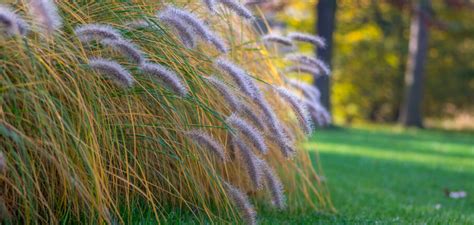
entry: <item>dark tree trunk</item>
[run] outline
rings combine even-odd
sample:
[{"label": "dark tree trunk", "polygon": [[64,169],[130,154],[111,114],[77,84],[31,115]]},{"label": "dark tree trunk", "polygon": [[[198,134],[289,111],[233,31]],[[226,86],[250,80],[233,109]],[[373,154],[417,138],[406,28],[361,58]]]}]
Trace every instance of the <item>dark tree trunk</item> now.
[{"label": "dark tree trunk", "polygon": [[[331,67],[332,52],[333,46],[333,33],[335,26],[335,14],[337,5],[336,0],[319,0],[319,2],[317,5],[317,22],[316,27],[318,35],[322,37],[326,40],[327,44],[326,48],[317,47],[317,56]],[[329,112],[331,112],[330,89],[330,77],[326,76],[321,76],[313,82],[318,88],[321,92],[321,101],[322,105],[326,107]]]},{"label": "dark tree trunk", "polygon": [[406,126],[412,126],[423,127],[423,122],[421,108],[422,104],[423,92],[424,68],[428,47],[428,41],[429,37],[428,24],[431,9],[430,0],[420,0],[420,1],[415,8],[411,23],[409,46],[409,54],[407,64],[407,69],[405,75],[405,92],[403,101],[401,106],[400,119],[400,123]]}]

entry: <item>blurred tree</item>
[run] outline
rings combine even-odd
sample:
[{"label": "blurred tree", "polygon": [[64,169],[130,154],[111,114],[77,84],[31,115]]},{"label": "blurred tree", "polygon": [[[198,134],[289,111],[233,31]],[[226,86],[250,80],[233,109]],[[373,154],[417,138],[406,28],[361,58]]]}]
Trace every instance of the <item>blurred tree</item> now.
[{"label": "blurred tree", "polygon": [[[333,117],[336,122],[347,122],[364,120],[396,122],[399,117],[401,102],[403,98],[404,76],[408,54],[412,3],[420,0],[337,0],[337,6],[333,48],[331,86],[331,100]],[[443,0],[441,1],[431,1],[434,20],[430,21],[430,39],[426,58],[422,113],[425,117],[438,118],[457,115],[463,112],[474,113],[474,32],[474,2],[466,0]],[[315,33],[317,12],[312,6],[318,4],[318,0],[285,0],[285,5],[277,14],[276,18],[287,23],[288,29]],[[302,46],[304,52],[310,53],[313,49]]]},{"label": "blurred tree", "polygon": [[430,15],[432,10],[430,0],[420,0],[415,6],[411,22],[409,46],[409,55],[407,63],[407,70],[405,74],[405,92],[400,114],[400,123],[406,126],[414,126],[421,127],[423,126],[422,113],[421,114],[424,74],[426,57],[428,49],[429,31],[429,21],[431,20]]},{"label": "blurred tree", "polygon": [[[319,0],[317,7],[317,18],[316,27],[318,35],[324,38],[326,41],[327,46],[324,48],[318,47],[316,51],[317,56],[328,65],[331,67],[332,63],[333,38],[333,34],[335,26],[335,17],[337,5],[336,0]],[[330,83],[330,76],[321,76],[314,81],[314,85],[316,85],[321,92],[321,101],[322,105],[326,107],[329,112],[331,112]]]}]

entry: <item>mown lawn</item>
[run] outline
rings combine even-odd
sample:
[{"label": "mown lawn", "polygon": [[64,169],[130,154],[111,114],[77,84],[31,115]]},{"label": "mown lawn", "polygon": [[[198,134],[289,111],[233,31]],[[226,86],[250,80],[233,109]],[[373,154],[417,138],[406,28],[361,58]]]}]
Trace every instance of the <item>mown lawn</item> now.
[{"label": "mown lawn", "polygon": [[[317,132],[312,140],[305,145],[308,151],[318,150],[332,196],[333,202],[338,211],[337,215],[298,215],[264,216],[262,222],[269,224],[426,224],[474,224],[474,134],[424,130],[404,130],[391,127],[375,127],[357,128],[337,128]],[[462,199],[454,199],[446,197],[444,189],[455,191],[463,190],[467,192],[467,197]]]}]

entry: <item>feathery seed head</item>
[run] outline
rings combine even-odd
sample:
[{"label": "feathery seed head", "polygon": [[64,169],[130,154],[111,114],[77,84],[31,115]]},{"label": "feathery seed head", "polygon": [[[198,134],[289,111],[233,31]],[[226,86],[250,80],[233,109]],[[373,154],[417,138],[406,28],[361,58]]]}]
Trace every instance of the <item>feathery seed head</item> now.
[{"label": "feathery seed head", "polygon": [[233,144],[234,149],[238,150],[239,154],[242,158],[245,165],[250,179],[254,187],[254,188],[259,189],[262,187],[262,172],[258,164],[258,159],[252,151],[250,147],[241,139],[237,136],[232,136],[231,140],[232,146]]},{"label": "feathery seed head", "polygon": [[187,95],[188,91],[183,82],[178,76],[176,73],[165,67],[161,65],[153,63],[143,63],[140,67],[143,72],[148,75],[162,82],[171,89],[177,94],[183,97]]},{"label": "feathery seed head", "polygon": [[287,60],[292,61],[299,64],[309,66],[313,66],[318,67],[318,69],[322,70],[323,73],[327,75],[330,75],[331,71],[328,65],[321,60],[314,57],[301,54],[290,54],[286,56],[286,58]]},{"label": "feathery seed head", "polygon": [[132,28],[136,28],[134,29],[140,28],[144,28],[150,26],[150,25],[147,21],[143,20],[132,20],[134,21],[130,21],[125,24],[127,27]]},{"label": "feathery seed head", "polygon": [[62,19],[59,14],[56,4],[51,0],[29,0],[27,6],[28,4],[28,9],[29,13],[35,21],[34,22],[41,30],[45,30],[49,34],[53,33],[56,30],[60,29],[62,25]]},{"label": "feathery seed head", "polygon": [[296,96],[292,93],[286,89],[282,87],[277,87],[276,90],[281,97],[283,99],[289,104],[295,113],[299,121],[302,128],[305,132],[305,133],[310,134],[312,131],[312,122],[306,107],[305,104],[300,101],[297,96]]},{"label": "feathery seed head", "polygon": [[305,97],[306,98],[311,101],[318,102],[320,101],[320,98],[321,94],[317,87],[308,84],[294,79],[288,79],[287,82],[290,86],[301,91]]},{"label": "feathery seed head", "polygon": [[233,11],[238,15],[243,18],[250,20],[253,20],[254,18],[253,14],[251,13],[249,9],[248,9],[243,5],[237,1],[235,0],[217,0],[219,1],[228,8]]},{"label": "feathery seed head", "polygon": [[216,0],[203,0],[204,3],[210,12],[213,13],[215,12],[216,2]]},{"label": "feathery seed head", "polygon": [[89,59],[89,65],[92,69],[97,71],[101,73],[106,76],[117,84],[123,87],[130,87],[134,84],[134,80],[131,74],[124,68],[121,65],[114,61],[101,58],[92,58],[94,59]]},{"label": "feathery seed head", "polygon": [[9,7],[1,5],[0,6],[0,29],[2,30],[9,36],[17,35],[18,34],[23,36],[27,34],[28,28],[28,26],[25,21],[12,11]]},{"label": "feathery seed head", "polygon": [[143,53],[132,43],[121,39],[104,39],[100,42],[104,45],[109,46],[115,50],[119,52],[128,58],[133,62],[139,64],[139,65],[145,62],[145,58]]},{"label": "feathery seed head", "polygon": [[266,128],[265,123],[261,117],[260,116],[258,112],[256,112],[249,107],[249,105],[245,104],[241,104],[241,106],[239,110],[242,115],[244,115],[252,121],[259,129],[263,131]]},{"label": "feathery seed head", "polygon": [[233,203],[238,209],[245,223],[249,225],[257,225],[256,212],[254,209],[247,196],[237,188],[230,184],[226,182],[223,182],[226,191]]},{"label": "feathery seed head", "polygon": [[219,142],[204,132],[205,131],[198,130],[187,131],[186,134],[187,136],[192,139],[195,143],[208,150],[222,161],[222,162],[226,161],[226,158],[224,148],[221,144],[217,143]]},{"label": "feathery seed head", "polygon": [[235,83],[238,85],[242,92],[251,97],[255,96],[254,95],[254,91],[250,84],[248,76],[246,72],[242,69],[236,65],[227,60],[222,57],[217,59],[216,59],[214,63],[216,68],[218,68],[222,71],[231,76]]},{"label": "feathery seed head", "polygon": [[313,120],[314,121],[320,126],[325,126],[330,124],[332,119],[328,111],[318,102],[316,102],[305,100],[304,103],[305,103],[310,114]]},{"label": "feathery seed head", "polygon": [[279,178],[265,160],[261,159],[259,161],[259,165],[263,173],[263,176],[266,182],[266,185],[269,190],[272,197],[272,204],[277,208],[281,210],[285,208],[286,206],[286,199],[284,195],[283,185]]},{"label": "feathery seed head", "polygon": [[321,71],[318,68],[304,65],[299,65],[295,66],[290,66],[286,68],[285,67],[285,72],[290,73],[306,73],[310,74],[315,78],[319,77],[321,75]]},{"label": "feathery seed head", "polygon": [[282,153],[286,157],[291,157],[294,152],[292,145],[293,145],[287,136],[284,132],[284,129],[280,121],[271,107],[265,99],[261,97],[260,101],[254,101],[257,105],[262,111],[265,116],[265,120],[268,128],[270,130],[271,134],[274,138],[274,140],[279,147]]},{"label": "feathery seed head", "polygon": [[231,114],[225,121],[233,127],[235,129],[244,135],[245,135],[255,148],[259,150],[262,154],[266,154],[268,150],[264,139],[262,134],[254,127],[248,123],[243,119],[239,117],[235,114]]},{"label": "feathery seed head", "polygon": [[204,40],[213,45],[220,51],[224,53],[228,52],[225,44],[220,37],[218,37],[215,33],[211,31],[207,25],[194,14],[190,12],[170,6],[168,6],[161,12],[163,15],[167,15],[173,18],[175,17],[179,19],[184,23],[188,25],[194,32]]},{"label": "feathery seed head", "polygon": [[165,11],[161,11],[157,14],[157,18],[164,23],[165,23],[173,27],[177,32],[179,37],[183,43],[187,48],[194,48],[196,45],[196,35],[193,30],[189,25],[179,18],[175,16],[172,16],[169,12]]},{"label": "feathery seed head", "polygon": [[285,37],[280,35],[274,34],[267,34],[262,37],[262,40],[266,43],[272,42],[280,44],[285,46],[292,47],[294,46],[292,41],[291,40],[291,39]]},{"label": "feathery seed head", "polygon": [[77,27],[75,30],[75,33],[79,40],[84,43],[89,42],[93,40],[97,40],[108,39],[117,40],[121,39],[121,36],[119,32],[110,26],[109,25],[95,24],[88,24]]},{"label": "feathery seed head", "polygon": [[220,80],[214,76],[213,76],[205,78],[221,93],[221,94],[229,105],[234,110],[238,110],[242,104],[240,102],[236,96],[235,96],[227,85]]},{"label": "feathery seed head", "polygon": [[294,41],[310,43],[316,47],[324,48],[326,47],[326,43],[324,39],[324,38],[306,33],[297,32],[293,32],[288,35],[290,39],[291,39]]}]

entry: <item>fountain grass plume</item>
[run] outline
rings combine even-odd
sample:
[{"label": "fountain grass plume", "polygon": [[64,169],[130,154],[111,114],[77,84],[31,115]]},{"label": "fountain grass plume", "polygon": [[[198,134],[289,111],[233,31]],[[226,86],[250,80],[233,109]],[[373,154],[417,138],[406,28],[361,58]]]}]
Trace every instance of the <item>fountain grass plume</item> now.
[{"label": "fountain grass plume", "polygon": [[162,13],[167,14],[172,17],[175,17],[181,20],[186,24],[199,36],[204,40],[213,45],[220,51],[224,53],[228,52],[225,44],[219,36],[210,30],[210,29],[207,25],[194,14],[185,10],[184,10],[170,6],[167,6]]},{"label": "fountain grass plume", "polygon": [[300,123],[301,127],[306,134],[311,134],[312,130],[312,123],[311,118],[304,103],[297,98],[299,97],[296,96],[288,90],[282,87],[277,87],[276,90],[280,97],[288,103],[291,107],[295,113]]},{"label": "fountain grass plume", "polygon": [[241,106],[239,110],[240,114],[245,116],[256,126],[262,131],[266,129],[266,126],[264,121],[261,117],[258,112],[256,112],[250,108],[250,106],[244,103],[243,103],[239,106]]},{"label": "fountain grass plume", "polygon": [[174,92],[180,96],[184,97],[188,94],[188,90],[181,79],[180,79],[176,73],[165,67],[161,65],[153,63],[145,63],[141,64],[140,69],[146,74],[150,76],[155,79],[157,79],[172,90]]},{"label": "fountain grass plume", "polygon": [[286,37],[280,35],[274,34],[267,34],[262,37],[263,42],[268,43],[272,42],[280,44],[285,46],[292,47],[294,46],[292,40]]},{"label": "fountain grass plume", "polygon": [[219,92],[223,97],[229,106],[234,110],[238,110],[240,109],[242,105],[238,99],[232,92],[229,86],[228,86],[216,77],[215,76],[211,76],[206,78]]},{"label": "fountain grass plume", "polygon": [[255,225],[257,224],[256,213],[246,194],[245,194],[237,188],[230,184],[226,182],[223,182],[224,187],[227,193],[235,206],[236,206],[240,213],[242,218],[247,225]]},{"label": "fountain grass plume", "polygon": [[222,57],[220,58],[215,59],[214,63],[216,68],[218,68],[222,71],[231,76],[235,83],[238,85],[242,92],[251,97],[255,96],[254,95],[254,91],[255,91],[249,83],[249,79],[247,73],[242,69],[236,65]]},{"label": "fountain grass plume", "polygon": [[326,126],[330,124],[331,122],[331,117],[328,111],[318,102],[304,100],[305,105],[306,105],[312,119],[320,126]]},{"label": "fountain grass plume", "polygon": [[194,141],[195,143],[208,150],[223,162],[225,162],[226,158],[224,148],[219,142],[201,130],[193,130],[186,132],[186,135]]},{"label": "fountain grass plume", "polygon": [[253,20],[254,18],[253,14],[251,13],[249,9],[248,9],[242,4],[235,0],[216,0],[218,1],[234,12],[241,17],[246,19],[249,20]]},{"label": "fountain grass plume", "polygon": [[331,71],[328,65],[321,60],[311,56],[300,54],[290,54],[285,57],[285,58],[290,61],[292,61],[299,64],[310,66],[314,66],[321,70],[324,74],[329,75],[331,74]]},{"label": "fountain grass plume", "polygon": [[236,114],[233,114],[228,117],[227,116],[226,122],[234,129],[245,136],[251,142],[253,146],[263,154],[266,154],[268,151],[268,149],[263,136],[258,130]]},{"label": "fountain grass plume", "polygon": [[210,12],[213,13],[215,12],[216,2],[216,0],[203,0],[204,3]]},{"label": "fountain grass plume", "polygon": [[23,36],[27,34],[29,28],[28,27],[27,23],[19,16],[12,11],[9,7],[2,5],[0,5],[0,24],[0,28],[3,28],[7,36],[11,36],[16,35],[18,34]]},{"label": "fountain grass plume", "polygon": [[131,60],[131,61],[140,65],[146,61],[146,59],[144,55],[139,49],[139,48],[132,43],[128,41],[121,39],[102,39],[101,44],[108,46],[117,51]]},{"label": "fountain grass plume", "polygon": [[287,79],[286,82],[292,87],[299,90],[303,93],[304,97],[310,100],[315,102],[319,102],[321,94],[317,87],[314,86],[295,79]]},{"label": "fountain grass plume", "polygon": [[238,135],[235,135],[231,137],[231,142],[234,147],[234,149],[238,150],[239,154],[242,158],[251,182],[254,188],[259,190],[262,186],[262,172],[259,167],[258,163],[258,159],[251,149]]},{"label": "fountain grass plume", "polygon": [[125,23],[125,24],[127,27],[136,29],[141,28],[145,28],[149,26],[151,25],[147,22],[147,21],[139,19],[140,20],[133,20]]},{"label": "fountain grass plume", "polygon": [[284,134],[283,130],[284,130],[283,126],[273,110],[266,100],[263,97],[261,101],[254,101],[257,105],[262,111],[265,116],[265,119],[267,126],[280,150],[285,157],[291,157],[294,153],[293,145],[286,135]]},{"label": "fountain grass plume", "polygon": [[306,73],[310,74],[315,78],[321,76],[321,72],[318,68],[310,66],[302,65],[296,65],[294,66],[290,66],[285,68],[285,72],[288,73]]},{"label": "fountain grass plume", "polygon": [[108,39],[117,40],[121,39],[121,34],[116,30],[112,27],[108,25],[98,24],[85,24],[87,25],[82,25],[76,28],[74,32],[81,42],[85,43],[89,42],[93,40],[99,40]]},{"label": "fountain grass plume", "polygon": [[92,69],[97,71],[104,75],[113,81],[118,85],[124,87],[129,87],[133,86],[134,80],[131,74],[124,68],[121,65],[114,61],[101,58],[91,58],[93,59],[89,59],[89,64],[88,64]]},{"label": "fountain grass plume", "polygon": [[29,0],[27,4],[28,6],[28,11],[34,21],[34,24],[38,26],[40,30],[45,30],[48,34],[52,34],[55,31],[60,29],[62,25],[62,19],[58,12],[56,4],[51,0]]},{"label": "fountain grass plume", "polygon": [[310,43],[316,47],[326,48],[326,43],[324,39],[324,38],[310,34],[306,33],[297,32],[293,32],[289,34],[288,37],[294,41]]},{"label": "fountain grass plume", "polygon": [[157,18],[164,23],[165,23],[173,27],[177,32],[180,39],[187,48],[195,48],[196,44],[196,39],[197,39],[196,35],[193,30],[188,24],[183,22],[182,20],[177,17],[173,16],[165,11],[161,11],[157,13]]},{"label": "fountain grass plume", "polygon": [[279,177],[275,174],[273,170],[268,164],[265,160],[260,159],[259,161],[259,165],[262,171],[264,180],[265,180],[266,186],[267,188],[270,192],[272,199],[272,205],[279,209],[282,210],[286,207],[286,198],[284,194],[284,188],[282,183]]}]

